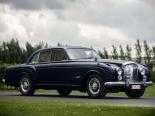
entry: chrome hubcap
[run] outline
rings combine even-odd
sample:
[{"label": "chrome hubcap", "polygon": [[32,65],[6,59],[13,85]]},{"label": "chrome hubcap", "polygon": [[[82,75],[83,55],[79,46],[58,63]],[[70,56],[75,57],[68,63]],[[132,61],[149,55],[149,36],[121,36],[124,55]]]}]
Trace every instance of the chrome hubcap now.
[{"label": "chrome hubcap", "polygon": [[101,86],[100,88],[100,83],[98,79],[96,78],[92,78],[89,82],[89,89],[92,94],[98,94],[100,90]]},{"label": "chrome hubcap", "polygon": [[27,92],[29,90],[30,86],[29,80],[27,78],[23,78],[21,82],[21,88],[23,92]]}]

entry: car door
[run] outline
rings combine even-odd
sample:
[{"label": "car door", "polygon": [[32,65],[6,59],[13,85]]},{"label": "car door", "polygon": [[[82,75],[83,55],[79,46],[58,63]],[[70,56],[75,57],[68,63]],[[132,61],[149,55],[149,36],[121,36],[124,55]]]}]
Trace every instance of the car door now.
[{"label": "car door", "polygon": [[89,62],[76,62],[69,60],[68,56],[65,50],[66,49],[60,48],[53,48],[52,51],[52,58],[50,67],[51,77],[51,83],[57,84],[60,85],[78,86],[81,84],[83,74],[84,74],[90,70],[91,68],[91,66],[89,66]]},{"label": "car door", "polygon": [[65,49],[61,48],[51,48],[53,49],[43,50],[41,51],[35,55],[34,56],[34,61],[32,62],[34,65],[37,73],[37,77],[36,82],[37,84],[56,85],[79,85],[80,82],[79,77],[80,73],[79,71],[80,67],[75,63],[68,60],[68,57],[66,52]]},{"label": "car door", "polygon": [[37,84],[49,84],[50,82],[50,76],[51,78],[50,74],[51,76],[50,67],[51,53],[51,49],[44,49],[46,50],[42,50],[39,52],[38,61],[35,63],[34,64],[37,74],[37,79],[36,80]]},{"label": "car door", "polygon": [[65,51],[65,49],[61,48],[53,48],[52,51],[52,55],[50,68],[51,76],[50,74],[51,78],[50,76],[51,80],[50,79],[51,83],[56,84],[60,85],[59,84],[63,85],[68,84],[69,84],[69,77],[71,76],[69,72],[71,67],[69,66],[68,57]]}]

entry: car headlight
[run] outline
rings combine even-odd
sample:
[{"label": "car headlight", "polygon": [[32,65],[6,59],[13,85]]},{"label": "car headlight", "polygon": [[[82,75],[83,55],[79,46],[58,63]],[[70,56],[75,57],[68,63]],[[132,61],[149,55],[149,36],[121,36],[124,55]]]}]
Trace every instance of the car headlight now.
[{"label": "car headlight", "polygon": [[123,80],[122,79],[122,74],[123,72],[121,68],[117,68],[118,78],[119,81]]},{"label": "car headlight", "polygon": [[145,69],[146,68],[140,67],[139,70],[141,74],[141,75],[145,75],[146,72]]},{"label": "car headlight", "polygon": [[123,69],[119,68],[117,70],[118,75],[122,75],[122,70]]}]

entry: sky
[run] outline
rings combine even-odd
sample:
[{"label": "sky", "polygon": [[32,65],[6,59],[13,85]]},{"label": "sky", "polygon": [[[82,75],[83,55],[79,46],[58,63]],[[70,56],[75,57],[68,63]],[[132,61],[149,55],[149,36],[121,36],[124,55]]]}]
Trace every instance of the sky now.
[{"label": "sky", "polygon": [[155,0],[0,0],[0,41],[7,41],[13,38],[17,38],[20,42],[22,46],[27,41],[33,44],[40,43],[38,42],[42,41],[49,44],[50,46],[54,46],[58,43],[76,46],[83,46],[88,47],[92,46],[96,49],[103,49],[104,47],[111,51],[113,45],[117,46],[122,45],[124,48],[126,44],[133,46],[138,38],[141,41],[146,40],[151,45],[155,45]]}]

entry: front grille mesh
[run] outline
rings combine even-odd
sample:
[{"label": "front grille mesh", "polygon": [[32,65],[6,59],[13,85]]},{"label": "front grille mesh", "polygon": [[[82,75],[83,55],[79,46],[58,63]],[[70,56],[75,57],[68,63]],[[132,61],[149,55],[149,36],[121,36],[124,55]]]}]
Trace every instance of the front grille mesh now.
[{"label": "front grille mesh", "polygon": [[135,64],[127,64],[129,65],[125,65],[124,68],[124,77],[129,77],[130,81],[133,82],[138,82],[139,81],[138,74],[138,66]]}]

